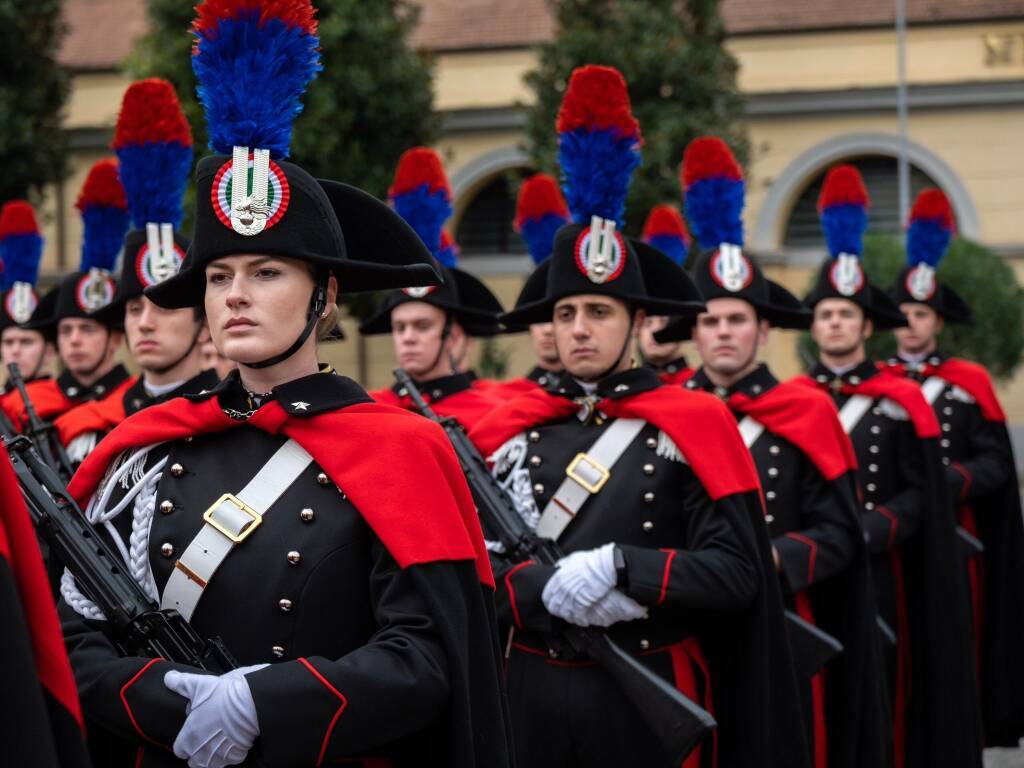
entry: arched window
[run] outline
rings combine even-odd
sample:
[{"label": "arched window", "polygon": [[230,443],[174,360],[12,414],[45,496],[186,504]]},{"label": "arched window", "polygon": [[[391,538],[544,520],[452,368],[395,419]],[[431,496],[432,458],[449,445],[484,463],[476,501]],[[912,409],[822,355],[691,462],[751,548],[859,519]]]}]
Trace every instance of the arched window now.
[{"label": "arched window", "polygon": [[518,188],[524,178],[531,174],[529,170],[516,168],[505,171],[495,176],[477,191],[461,216],[455,235],[463,256],[518,255],[526,252],[525,245],[513,226]]},{"label": "arched window", "polygon": [[[862,174],[871,202],[868,228],[870,232],[897,234],[903,232],[903,223],[899,219],[898,174],[896,158],[885,156],[867,156],[841,161],[855,165]],[[839,163],[834,163],[822,168],[798,198],[791,212],[785,229],[784,248],[796,248],[822,245],[823,237],[817,210],[817,202],[825,176],[830,167]],[[926,187],[939,185],[918,167],[911,166],[910,183],[912,203],[917,194]]]}]

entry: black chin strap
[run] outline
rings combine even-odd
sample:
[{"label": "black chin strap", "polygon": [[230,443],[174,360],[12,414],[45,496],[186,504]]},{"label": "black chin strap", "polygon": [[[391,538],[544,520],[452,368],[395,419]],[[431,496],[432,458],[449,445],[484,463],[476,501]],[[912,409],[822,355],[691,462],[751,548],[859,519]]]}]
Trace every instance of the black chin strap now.
[{"label": "black chin strap", "polygon": [[[433,371],[439,363],[442,356],[445,352],[445,345],[450,335],[452,321],[450,316],[446,312],[445,321],[440,337],[439,349],[430,365],[426,370]],[[452,369],[452,373],[456,373],[456,369],[454,356],[449,350],[449,362]]]},{"label": "black chin strap", "polygon": [[200,320],[197,324],[196,330],[191,343],[186,352],[169,365],[156,369],[151,369],[154,374],[162,375],[170,371],[186,359],[190,355],[197,345],[200,334],[201,335],[203,323]]},{"label": "black chin strap", "polygon": [[627,333],[622,347],[620,353],[610,367],[601,373],[594,381],[600,381],[612,374],[617,368],[629,350],[633,337],[632,333],[634,325],[634,319],[635,313],[631,313],[629,325],[627,329]]},{"label": "black chin strap", "polygon": [[318,321],[326,308],[327,274],[319,276],[308,306],[306,326],[294,343],[281,353],[265,360],[252,363],[239,363],[246,367],[254,369],[263,369],[277,364],[291,357],[303,346],[315,328]]}]

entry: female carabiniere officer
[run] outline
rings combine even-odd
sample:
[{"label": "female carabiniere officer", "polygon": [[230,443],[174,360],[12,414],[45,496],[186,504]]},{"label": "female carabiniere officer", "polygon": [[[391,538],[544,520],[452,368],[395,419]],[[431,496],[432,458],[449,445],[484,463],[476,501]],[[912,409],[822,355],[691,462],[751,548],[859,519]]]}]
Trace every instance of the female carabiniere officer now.
[{"label": "female carabiniere officer", "polygon": [[[67,574],[62,586],[66,638],[84,708],[93,728],[135,748],[126,765],[223,765],[309,766],[340,762],[358,766],[504,766],[509,759],[491,591],[493,584],[469,492],[442,430],[419,416],[373,403],[358,384],[317,364],[315,329],[328,330],[338,291],[386,289],[437,282],[426,250],[413,231],[384,204],[350,186],[314,179],[296,165],[272,160],[258,146],[282,154],[265,137],[230,132],[198,166],[196,222],[192,248],[180,272],[146,295],[164,308],[204,306],[216,346],[239,367],[213,391],[152,407],[123,421],[86,460],[70,488],[96,526],[120,550],[128,570],[162,607],[178,610],[205,637],[219,636],[244,668],[219,676],[162,659],[121,656],[104,632],[104,618]],[[243,11],[231,23],[252,23],[251,35],[271,33],[296,22],[294,15],[275,24]],[[223,24],[213,40],[246,39]],[[232,185],[246,183],[252,195],[232,198]]]}]

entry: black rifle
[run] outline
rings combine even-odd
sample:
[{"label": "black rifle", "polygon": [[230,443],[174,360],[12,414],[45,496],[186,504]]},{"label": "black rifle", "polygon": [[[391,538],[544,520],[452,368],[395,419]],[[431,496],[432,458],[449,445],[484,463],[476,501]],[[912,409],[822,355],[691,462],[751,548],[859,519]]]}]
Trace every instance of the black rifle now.
[{"label": "black rifle", "polygon": [[[563,638],[576,652],[587,655],[607,671],[648,724],[673,764],[680,764],[717,724],[713,716],[688,698],[621,648],[603,630],[569,625],[562,632]],[[565,555],[555,541],[538,537],[522,520],[511,499],[492,476],[483,458],[454,419],[439,417],[424,400],[417,386],[402,368],[394,370],[395,378],[422,414],[444,428],[457,456],[479,512],[487,529],[504,547],[507,556],[517,562],[531,560],[553,566]]]},{"label": "black rifle", "polygon": [[43,459],[65,484],[70,481],[74,471],[59,437],[55,432],[52,424],[45,422],[40,418],[28,393],[18,365],[14,363],[8,363],[9,379],[21,396],[26,416],[25,434],[30,438]]},{"label": "black rifle", "polygon": [[839,640],[793,612],[788,610],[784,612],[787,620],[787,631],[796,670],[802,680],[809,680],[828,662],[843,651],[843,646]]},{"label": "black rifle", "polygon": [[160,609],[125,569],[122,559],[98,534],[66,489],[54,470],[44,461],[25,435],[11,437],[4,442],[32,520],[38,533],[49,545],[50,553],[66,565],[81,590],[103,613],[107,619],[105,631],[122,654],[155,658],[160,657],[220,674],[239,666],[219,639],[203,639],[177,611]]}]

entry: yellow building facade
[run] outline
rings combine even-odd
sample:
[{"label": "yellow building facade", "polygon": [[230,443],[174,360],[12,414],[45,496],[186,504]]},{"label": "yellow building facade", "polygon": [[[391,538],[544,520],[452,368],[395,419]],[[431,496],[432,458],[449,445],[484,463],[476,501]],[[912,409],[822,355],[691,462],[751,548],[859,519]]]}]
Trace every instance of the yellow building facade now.
[{"label": "yellow building facade", "polygon": [[[793,23],[752,24],[741,0],[726,0],[727,46],[737,60],[751,149],[745,222],[748,250],[762,260],[771,276],[801,294],[825,254],[823,246],[798,229],[811,185],[837,161],[869,159],[886,174],[900,147],[896,111],[897,44],[894,30],[869,19],[852,28],[795,29]],[[1024,280],[1024,1],[1010,0],[998,14],[965,12],[960,19],[926,22],[912,17],[906,45],[910,111],[908,153],[916,175],[942,187],[952,201],[961,233],[1004,254]],[[459,232],[474,204],[500,177],[529,170],[523,135],[524,110],[532,98],[522,78],[536,63],[532,44],[550,34],[550,21],[538,16],[525,34],[494,42],[498,31],[481,29],[479,40],[469,36],[455,48],[435,42],[445,28],[443,14],[459,14],[461,5],[447,0],[424,0],[423,28],[417,42],[434,50],[436,106],[443,116],[443,135],[438,144],[455,192],[455,211],[449,229]],[[72,205],[89,163],[104,154],[127,79],[111,66],[77,73],[66,120],[74,151],[71,176],[46,198],[47,251],[44,271],[53,274],[77,263],[80,227]],[[345,372],[365,371],[368,386],[388,385],[392,360],[389,338],[358,341],[353,322],[344,321],[348,342],[325,348],[326,355]],[[513,301],[531,264],[521,249],[477,254],[465,247],[461,265],[484,278],[507,306]],[[765,356],[782,376],[798,372],[793,334],[776,333]],[[526,339],[511,337],[498,342],[509,355],[509,376],[526,370],[532,365]],[[1024,375],[1001,389],[1012,421],[1024,424]],[[137,14],[142,1],[121,2]],[[466,7],[485,6],[490,0],[475,0]]]}]

